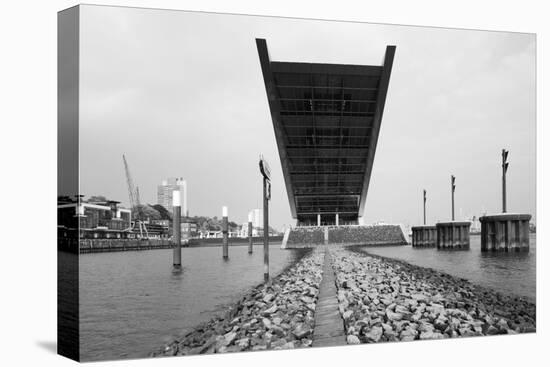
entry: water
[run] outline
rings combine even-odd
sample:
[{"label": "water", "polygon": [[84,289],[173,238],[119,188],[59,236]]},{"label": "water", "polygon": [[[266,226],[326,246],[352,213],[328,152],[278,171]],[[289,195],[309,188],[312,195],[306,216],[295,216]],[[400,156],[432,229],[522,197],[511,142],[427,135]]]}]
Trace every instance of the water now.
[{"label": "water", "polygon": [[[178,275],[172,274],[172,250],[160,250],[90,254],[80,256],[80,282],[81,354],[82,360],[91,360],[145,357],[175,336],[212,317],[223,310],[223,306],[237,300],[248,290],[263,281],[263,246],[254,246],[254,254],[248,255],[246,246],[237,246],[229,248],[229,261],[222,260],[222,247],[182,248],[182,260],[183,272]],[[280,244],[270,246],[270,275],[276,275],[299,257],[299,250],[280,250]]]},{"label": "water", "polygon": [[536,234],[530,234],[530,251],[526,253],[497,253],[481,252],[480,236],[476,235],[470,237],[470,250],[438,250],[434,248],[414,248],[410,246],[370,247],[363,248],[365,252],[402,260],[418,266],[427,267],[469,280],[473,283],[488,287],[503,293],[522,296],[534,302],[536,298]]}]

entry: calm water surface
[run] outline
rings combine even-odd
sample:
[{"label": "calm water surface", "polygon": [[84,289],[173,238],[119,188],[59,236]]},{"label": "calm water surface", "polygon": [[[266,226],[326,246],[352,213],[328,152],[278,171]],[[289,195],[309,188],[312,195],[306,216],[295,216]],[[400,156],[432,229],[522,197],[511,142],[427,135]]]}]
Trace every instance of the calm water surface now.
[{"label": "calm water surface", "polygon": [[480,236],[476,235],[470,237],[470,250],[438,250],[434,248],[414,248],[410,246],[372,247],[363,248],[363,250],[373,254],[399,259],[418,266],[427,267],[469,280],[474,283],[505,293],[522,296],[534,301],[536,297],[536,234],[530,234],[530,251],[526,253],[481,253]]},{"label": "calm water surface", "polygon": [[[236,300],[252,287],[263,281],[263,247],[257,244],[252,255],[247,254],[247,246],[229,247],[229,261],[222,260],[222,247],[192,248],[182,248],[183,273],[172,275],[172,250],[160,250],[90,254],[80,255],[80,290],[81,348],[82,360],[90,360],[144,357],[174,336],[212,317],[223,310],[223,306]],[[275,276],[299,257],[299,250],[280,250],[280,243],[270,246],[270,273]]]}]

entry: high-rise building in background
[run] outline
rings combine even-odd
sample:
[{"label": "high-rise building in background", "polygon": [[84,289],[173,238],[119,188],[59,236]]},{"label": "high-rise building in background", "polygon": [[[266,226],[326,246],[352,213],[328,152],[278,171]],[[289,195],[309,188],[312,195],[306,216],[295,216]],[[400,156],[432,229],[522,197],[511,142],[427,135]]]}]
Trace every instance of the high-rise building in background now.
[{"label": "high-rise building in background", "polygon": [[187,193],[187,185],[185,180],[181,177],[177,178],[170,178],[163,180],[161,185],[158,186],[157,193],[157,203],[161,205],[166,208],[169,212],[173,212],[172,199],[172,195],[173,191],[180,191],[181,195],[182,204],[182,216],[188,216]]}]

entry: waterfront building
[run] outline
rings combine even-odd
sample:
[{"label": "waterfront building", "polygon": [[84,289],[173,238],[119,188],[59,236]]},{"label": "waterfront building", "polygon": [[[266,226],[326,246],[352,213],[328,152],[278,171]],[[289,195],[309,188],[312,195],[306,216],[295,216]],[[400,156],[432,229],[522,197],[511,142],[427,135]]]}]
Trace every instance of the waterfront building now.
[{"label": "waterfront building", "polygon": [[194,221],[183,218],[182,219],[180,226],[181,224],[181,233],[182,239],[188,239],[192,238],[197,237],[198,233],[198,224]]},{"label": "waterfront building", "polygon": [[396,46],[387,46],[383,65],[352,65],[270,61],[266,41],[262,39],[256,39],[257,47],[276,139],[292,216],[296,221],[296,226],[355,224],[362,224],[362,217],[365,211],[365,205],[390,77]]},{"label": "waterfront building", "polygon": [[185,180],[181,177],[177,178],[172,177],[162,181],[161,185],[158,185],[157,190],[157,203],[167,209],[171,214],[173,210],[172,201],[172,196],[173,191],[180,191],[181,195],[182,203],[182,216],[186,218],[189,214],[188,212],[187,189],[187,184]]},{"label": "waterfront building", "polygon": [[110,200],[103,202],[97,202],[91,203],[81,199],[77,200],[71,202],[67,200],[62,200],[58,202],[58,228],[63,231],[72,231],[79,230],[79,238],[128,238],[128,234],[131,233],[132,224],[131,219],[131,210],[123,208],[119,206],[120,202]]}]

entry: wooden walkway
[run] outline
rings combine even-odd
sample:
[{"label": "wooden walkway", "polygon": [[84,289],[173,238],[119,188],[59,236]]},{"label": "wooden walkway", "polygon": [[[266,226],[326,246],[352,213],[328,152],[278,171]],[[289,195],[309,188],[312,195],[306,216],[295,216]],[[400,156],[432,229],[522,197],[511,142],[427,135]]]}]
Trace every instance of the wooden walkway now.
[{"label": "wooden walkway", "polygon": [[333,346],[342,345],[347,345],[346,341],[343,321],[339,311],[338,305],[337,292],[335,284],[335,275],[331,264],[332,262],[329,250],[325,246],[325,256],[323,268],[323,278],[320,285],[320,289],[318,301],[316,306],[315,319],[315,325],[313,333],[313,347]]}]

